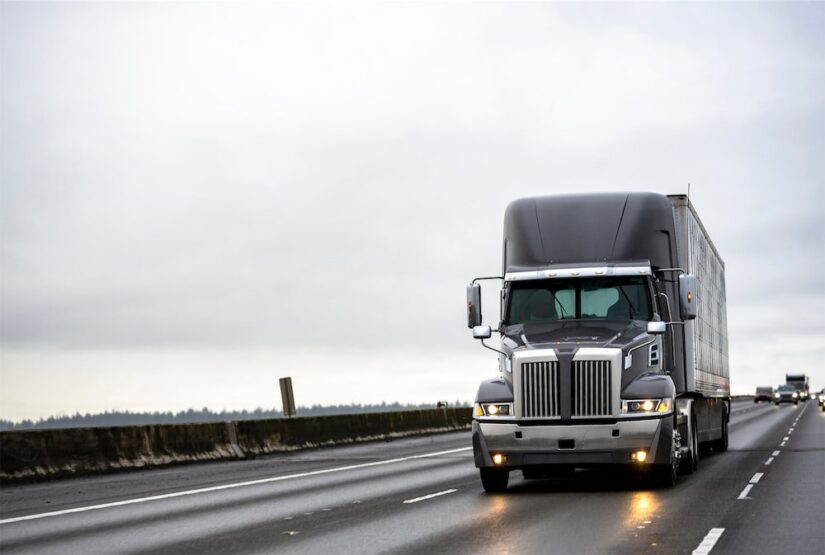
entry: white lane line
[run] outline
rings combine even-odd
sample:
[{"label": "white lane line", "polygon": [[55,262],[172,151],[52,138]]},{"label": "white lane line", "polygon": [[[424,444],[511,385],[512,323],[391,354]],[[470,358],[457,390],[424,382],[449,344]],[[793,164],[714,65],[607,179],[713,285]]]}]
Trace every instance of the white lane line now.
[{"label": "white lane line", "polygon": [[769,465],[773,462],[774,458],[775,457],[769,457],[764,464],[767,465]]},{"label": "white lane line", "polygon": [[787,437],[786,435],[784,438],[783,436],[783,441],[788,441],[789,439],[788,435]]},{"label": "white lane line", "polygon": [[780,454],[780,450],[775,450],[774,452],[773,450],[772,456],[775,457],[779,455]]},{"label": "white lane line", "polygon": [[333,473],[398,463],[406,461],[457,453],[470,450],[472,446],[455,449],[359,464],[273,477],[177,492],[88,506],[4,519],[0,520],[0,525],[64,515],[91,511],[168,499],[237,488]]},{"label": "white lane line", "polygon": [[780,443],[780,447],[784,447],[786,445],[786,441],[784,441]]},{"label": "white lane line", "polygon": [[745,486],[745,487],[742,491],[737,498],[738,499],[747,499],[747,496],[750,491],[753,487],[753,484],[749,484]]},{"label": "white lane line", "polygon": [[403,501],[404,504],[409,504],[418,502],[449,494],[457,491],[457,489],[450,489],[431,494],[416,498]]},{"label": "white lane line", "polygon": [[706,555],[711,552],[711,551],[721,536],[725,529],[723,528],[712,528],[697,547],[692,553],[692,555]]},{"label": "white lane line", "polygon": [[759,482],[763,475],[763,473],[755,473],[753,477],[751,479],[749,483],[752,484],[756,484]]}]

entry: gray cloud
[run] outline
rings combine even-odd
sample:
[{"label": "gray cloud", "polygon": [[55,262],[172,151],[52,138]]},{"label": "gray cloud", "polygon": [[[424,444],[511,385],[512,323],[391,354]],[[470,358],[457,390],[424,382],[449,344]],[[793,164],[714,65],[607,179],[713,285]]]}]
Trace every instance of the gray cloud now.
[{"label": "gray cloud", "polygon": [[[418,353],[424,366],[431,353],[476,356],[463,324],[463,286],[473,276],[498,272],[502,212],[507,202],[519,196],[590,190],[649,190],[682,193],[690,181],[692,197],[727,264],[732,357],[747,344],[747,362],[754,367],[777,333],[773,326],[754,327],[753,314],[785,315],[787,306],[821,306],[825,218],[825,129],[823,5],[680,5],[430,4],[322,6],[239,4],[2,4],[2,144],[1,161],[2,344],[13,349],[245,349],[392,348]],[[814,314],[779,321],[813,341],[821,340],[825,322]],[[821,351],[813,352],[799,364],[822,368]],[[6,377],[24,370],[3,365]]]}]

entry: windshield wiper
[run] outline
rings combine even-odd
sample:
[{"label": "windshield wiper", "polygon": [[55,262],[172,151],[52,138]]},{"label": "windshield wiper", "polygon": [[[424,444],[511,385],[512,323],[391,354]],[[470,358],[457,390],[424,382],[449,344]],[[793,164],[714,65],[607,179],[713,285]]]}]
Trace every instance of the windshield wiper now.
[{"label": "windshield wiper", "polygon": [[557,298],[553,291],[548,289],[547,290],[551,295],[554,301],[558,306],[560,308],[561,312],[562,319],[567,319],[567,314],[562,304]]},{"label": "windshield wiper", "polygon": [[635,306],[632,302],[629,297],[624,290],[623,286],[619,286],[618,288],[631,308],[631,312],[628,317],[632,320],[634,319],[633,316],[638,313],[638,312]]}]

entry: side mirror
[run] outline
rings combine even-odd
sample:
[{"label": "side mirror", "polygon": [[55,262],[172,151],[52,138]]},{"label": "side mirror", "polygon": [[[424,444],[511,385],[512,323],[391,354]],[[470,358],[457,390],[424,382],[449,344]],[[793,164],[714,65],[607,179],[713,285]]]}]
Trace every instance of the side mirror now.
[{"label": "side mirror", "polygon": [[468,328],[474,328],[481,325],[482,321],[481,304],[481,287],[477,284],[471,284],[466,287],[467,304]]},{"label": "side mirror", "polygon": [[482,325],[478,325],[473,327],[473,337],[476,339],[488,339],[491,337],[492,333],[491,327],[487,325],[486,326]]},{"label": "side mirror", "polygon": [[696,318],[698,311],[698,283],[696,277],[690,274],[683,274],[679,276],[681,313],[684,320],[691,320]]},{"label": "side mirror", "polygon": [[665,333],[666,329],[666,323],[661,321],[651,321],[647,323],[647,332],[650,334],[661,334]]}]

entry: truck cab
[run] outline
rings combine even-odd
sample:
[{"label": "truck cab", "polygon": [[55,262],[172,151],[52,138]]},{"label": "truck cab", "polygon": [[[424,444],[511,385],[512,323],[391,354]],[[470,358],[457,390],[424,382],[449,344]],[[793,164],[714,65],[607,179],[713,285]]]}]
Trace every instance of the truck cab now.
[{"label": "truck cab", "polygon": [[[662,195],[638,194],[582,195],[516,200],[505,212],[504,268],[501,277],[476,279],[467,289],[468,324],[481,342],[492,337],[492,326],[482,324],[480,283],[495,278],[501,283],[497,346],[484,345],[498,353],[500,375],[481,383],[474,406],[473,443],[475,463],[486,491],[504,491],[510,471],[521,470],[526,479],[581,467],[628,464],[649,471],[658,481],[672,486],[679,468],[691,473],[697,467],[699,441],[713,440],[722,451],[728,442],[724,388],[713,400],[697,387],[695,336],[685,332],[685,325],[697,316],[700,292],[696,278],[679,265],[672,202]],[[660,239],[661,227],[670,232],[666,242]]]}]

